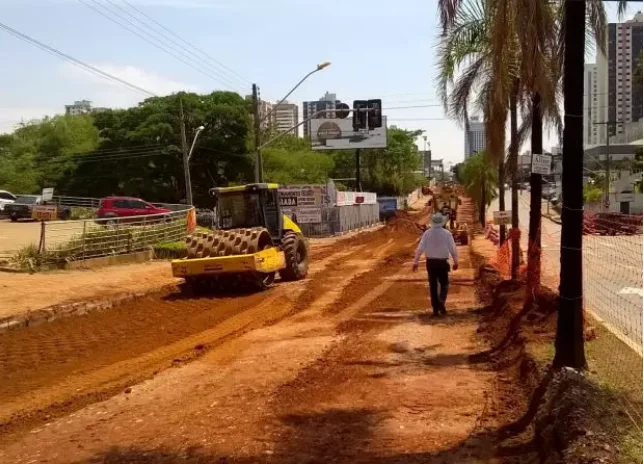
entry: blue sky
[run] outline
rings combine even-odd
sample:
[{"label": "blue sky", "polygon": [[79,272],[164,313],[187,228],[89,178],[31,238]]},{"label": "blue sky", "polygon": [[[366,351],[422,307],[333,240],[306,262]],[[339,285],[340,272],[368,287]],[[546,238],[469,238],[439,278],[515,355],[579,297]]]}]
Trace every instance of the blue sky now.
[{"label": "blue sky", "polygon": [[[297,0],[126,0],[132,5],[214,58],[227,68],[203,70],[209,77],[167,54],[91,9],[88,5],[116,19],[116,15],[100,8],[99,4],[142,26],[117,7],[134,14],[139,14],[120,0],[0,0],[0,17],[3,23],[55,48],[157,94],[165,94],[182,89],[205,92],[229,87],[239,92],[250,93],[250,82],[258,82],[264,99],[277,100],[319,62],[330,60],[332,65],[305,82],[289,100],[297,102],[319,98],[328,90],[347,103],[355,99],[382,98],[384,107],[436,105],[386,111],[390,124],[415,129],[424,129],[435,157],[458,163],[463,158],[463,132],[455,123],[446,119],[435,95],[436,70],[435,45],[438,33],[436,0],[403,0],[396,2],[381,0],[326,0],[322,3]],[[0,132],[8,131],[21,120],[62,112],[64,105],[80,99],[92,100],[96,106],[127,107],[145,97],[122,86],[107,82],[0,30],[0,60],[4,65],[0,77]],[[608,6],[610,21],[616,21],[615,8]],[[629,9],[626,18],[631,17],[639,3]],[[554,140],[550,137],[545,144],[548,149]]]}]

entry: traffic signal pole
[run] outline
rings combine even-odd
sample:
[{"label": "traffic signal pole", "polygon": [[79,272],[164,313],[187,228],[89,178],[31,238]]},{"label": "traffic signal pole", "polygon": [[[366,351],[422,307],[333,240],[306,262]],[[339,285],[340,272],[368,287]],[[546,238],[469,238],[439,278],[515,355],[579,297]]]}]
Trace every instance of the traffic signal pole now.
[{"label": "traffic signal pole", "polygon": [[361,187],[360,168],[360,150],[361,149],[357,148],[355,154],[355,160],[356,164],[355,168],[356,172],[355,176],[356,182],[356,191],[361,191]]}]

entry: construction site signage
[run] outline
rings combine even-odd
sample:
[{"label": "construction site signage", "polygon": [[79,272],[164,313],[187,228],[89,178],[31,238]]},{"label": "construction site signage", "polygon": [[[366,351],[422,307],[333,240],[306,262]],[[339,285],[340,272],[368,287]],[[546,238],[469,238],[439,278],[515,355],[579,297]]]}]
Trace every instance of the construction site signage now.
[{"label": "construction site signage", "polygon": [[533,154],[532,159],[532,167],[531,172],[534,174],[546,175],[550,175],[551,173],[552,156],[548,155],[538,154]]},{"label": "construction site signage", "polygon": [[494,211],[493,214],[493,220],[494,224],[501,225],[506,225],[511,223],[511,221],[512,211]]},{"label": "construction site signage", "polygon": [[341,191],[337,193],[336,202],[337,206],[346,206],[364,204],[377,204],[377,194],[370,192],[347,192]]},{"label": "construction site signage", "polygon": [[288,216],[295,222],[298,224],[317,224],[322,223],[322,212],[321,208],[297,207],[299,208],[287,209],[283,209],[284,214]]},{"label": "construction site signage", "polygon": [[314,150],[324,150],[357,149],[362,148],[366,149],[387,148],[387,136],[386,117],[382,116],[382,127],[379,127],[354,130],[352,119],[341,119],[337,118],[329,119],[315,119],[311,120],[311,148]]},{"label": "construction site signage", "polygon": [[327,194],[327,185],[309,184],[311,185],[293,185],[280,187],[278,191],[280,205],[285,208],[304,207],[319,207],[331,205],[331,200]]},{"label": "construction site signage", "polygon": [[57,205],[35,205],[32,209],[32,219],[42,221],[49,221],[57,219]]}]

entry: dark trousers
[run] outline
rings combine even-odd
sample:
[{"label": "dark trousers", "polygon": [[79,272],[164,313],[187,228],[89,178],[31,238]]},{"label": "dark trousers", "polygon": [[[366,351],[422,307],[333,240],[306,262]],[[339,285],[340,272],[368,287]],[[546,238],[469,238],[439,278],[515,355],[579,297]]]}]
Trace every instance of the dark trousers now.
[{"label": "dark trousers", "polygon": [[[428,275],[430,291],[431,303],[434,314],[445,313],[445,304],[448,292],[449,283],[448,274],[450,270],[450,265],[446,259],[426,259],[426,267]],[[439,284],[440,286],[440,293],[439,290]]]}]

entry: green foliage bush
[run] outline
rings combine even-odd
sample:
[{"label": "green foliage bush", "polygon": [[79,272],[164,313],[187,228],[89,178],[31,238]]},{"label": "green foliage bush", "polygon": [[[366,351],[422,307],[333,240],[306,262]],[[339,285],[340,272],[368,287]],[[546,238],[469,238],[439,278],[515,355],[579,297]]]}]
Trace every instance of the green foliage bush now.
[{"label": "green foliage bush", "polygon": [[176,241],[174,242],[166,242],[157,244],[153,248],[155,257],[158,259],[176,259],[185,257],[187,254],[187,249],[185,241]]}]

